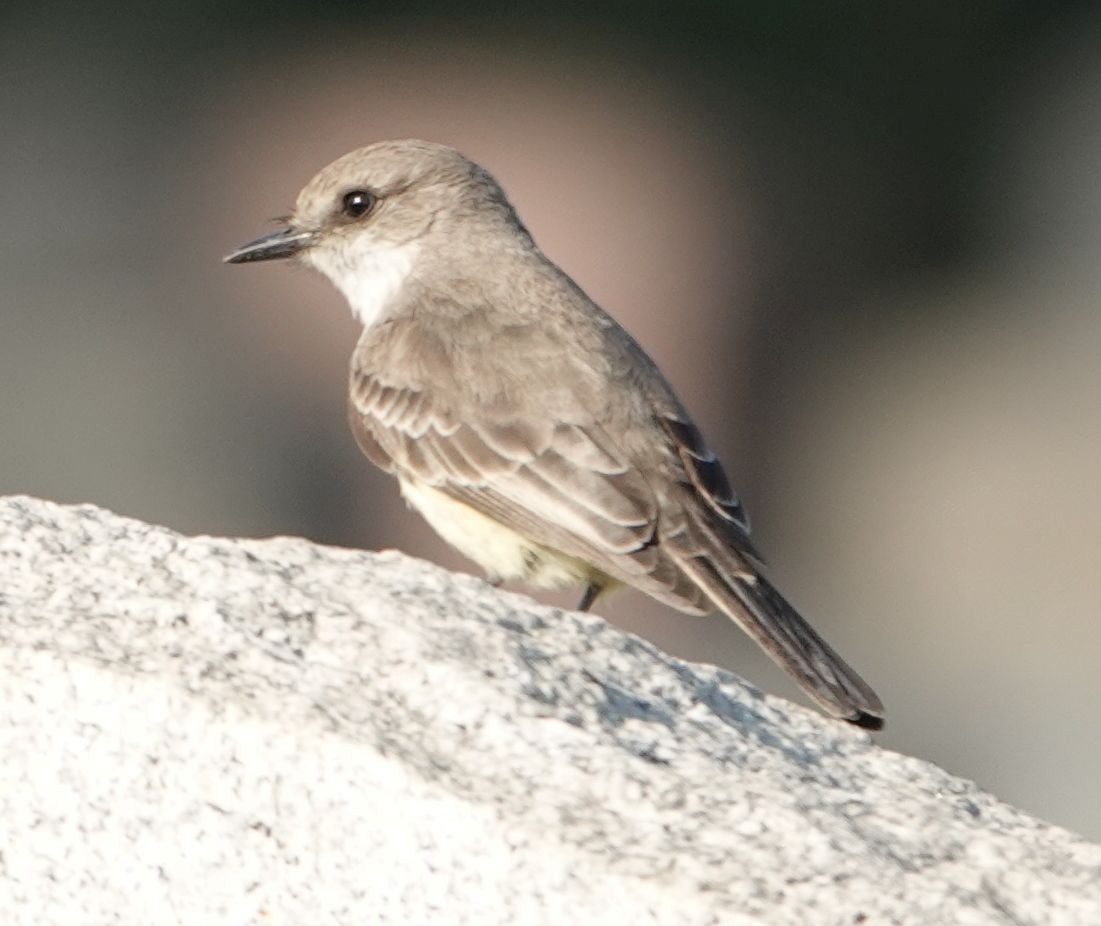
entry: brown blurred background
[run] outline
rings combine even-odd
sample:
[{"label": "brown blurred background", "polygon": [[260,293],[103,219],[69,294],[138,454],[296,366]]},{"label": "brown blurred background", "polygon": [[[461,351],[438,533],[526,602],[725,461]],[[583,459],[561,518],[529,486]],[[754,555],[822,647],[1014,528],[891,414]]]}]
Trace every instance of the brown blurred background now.
[{"label": "brown blurred background", "polygon": [[[301,534],[332,544],[399,548],[464,569],[359,455],[344,425],[345,374],[356,331],[342,298],[321,278],[287,266],[223,267],[220,255],[265,230],[316,170],[348,149],[388,137],[418,136],[455,145],[495,172],[544,248],[653,353],[726,460],[778,582],[882,693],[891,714],[883,744],[935,761],[1041,816],[1101,839],[1101,619],[1101,286],[1101,18],[1090,3],[1006,2],[900,4],[747,2],[369,3],[183,0],[167,6],[7,2],[0,10],[0,436],[0,491],[97,504],[188,532],[240,535]],[[728,666],[773,692],[795,691],[728,622],[683,617],[628,593],[602,613],[676,653]]]}]

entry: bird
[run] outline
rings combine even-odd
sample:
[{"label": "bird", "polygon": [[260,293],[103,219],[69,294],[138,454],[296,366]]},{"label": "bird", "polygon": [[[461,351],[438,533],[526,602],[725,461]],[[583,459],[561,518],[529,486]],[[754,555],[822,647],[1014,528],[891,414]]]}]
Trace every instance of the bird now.
[{"label": "bird", "polygon": [[629,586],[686,614],[724,613],[743,629],[827,714],[872,731],[884,727],[884,707],[874,691],[820,636],[770,582],[750,537],[750,522],[716,455],[657,366],[633,338],[538,247],[498,182],[486,169],[446,145],[412,139],[380,142],[352,151],[325,167],[303,188],[283,226],[233,251],[223,259],[231,265],[290,258],[320,271],[342,292],[363,329],[350,363],[348,418],[359,449],[377,466],[396,477],[405,500],[450,544],[483,569],[490,583],[519,580],[536,587],[582,589],[578,610],[589,610],[606,591]]}]

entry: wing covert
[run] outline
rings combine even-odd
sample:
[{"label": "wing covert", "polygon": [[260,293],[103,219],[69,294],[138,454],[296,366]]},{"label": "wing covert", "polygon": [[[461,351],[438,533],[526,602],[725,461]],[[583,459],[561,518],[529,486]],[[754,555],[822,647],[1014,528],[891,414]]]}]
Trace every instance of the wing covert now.
[{"label": "wing covert", "polygon": [[416,480],[465,503],[543,545],[577,557],[676,606],[690,610],[698,609],[702,597],[654,543],[660,519],[659,500],[645,478],[619,454],[607,435],[595,424],[536,422],[494,419],[487,414],[475,422],[461,421],[423,391],[386,384],[359,369],[353,374],[350,409],[353,430],[362,449],[374,463],[402,478]]}]

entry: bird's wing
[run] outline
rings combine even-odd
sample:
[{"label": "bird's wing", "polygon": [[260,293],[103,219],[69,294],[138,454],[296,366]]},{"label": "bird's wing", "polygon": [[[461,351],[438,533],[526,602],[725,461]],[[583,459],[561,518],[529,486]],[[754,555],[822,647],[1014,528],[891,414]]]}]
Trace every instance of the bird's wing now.
[{"label": "bird's wing", "polygon": [[426,388],[389,383],[363,366],[354,366],[351,388],[351,426],[363,451],[381,468],[437,489],[541,544],[576,558],[681,610],[700,614],[718,608],[738,623],[805,691],[831,713],[868,728],[882,727],[883,707],[874,692],[759,573],[760,560],[749,541],[747,518],[714,454],[670,391],[657,379],[661,391],[651,395],[644,427],[648,457],[642,461],[620,446],[578,400],[572,422],[559,415],[518,419],[487,404],[458,415]]},{"label": "bird's wing", "polygon": [[350,394],[350,422],[360,448],[376,465],[403,478],[416,480],[464,503],[538,543],[583,560],[603,572],[683,610],[704,614],[708,609],[705,594],[665,554],[657,542],[660,502],[653,489],[596,423],[559,423],[549,419],[520,421],[487,413],[460,419],[435,396],[414,387],[389,385],[370,371],[354,369]]}]

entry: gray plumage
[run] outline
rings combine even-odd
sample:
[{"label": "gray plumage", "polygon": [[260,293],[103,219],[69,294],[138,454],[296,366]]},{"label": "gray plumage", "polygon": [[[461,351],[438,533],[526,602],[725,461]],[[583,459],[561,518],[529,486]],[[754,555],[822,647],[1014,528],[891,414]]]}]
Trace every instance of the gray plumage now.
[{"label": "gray plumage", "polygon": [[[626,332],[538,249],[493,178],[450,148],[414,141],[382,143],[351,153],[323,170],[302,192],[289,228],[244,247],[227,259],[238,262],[293,253],[324,272],[342,289],[366,326],[351,363],[350,422],[359,445],[374,463],[399,478],[405,495],[445,537],[499,578],[520,577],[544,586],[575,582],[596,593],[615,584],[630,585],[682,611],[700,614],[719,609],[735,620],[828,712],[872,729],[882,727],[883,707],[873,691],[817,634],[767,581],[750,540],[748,519],[714,454],[653,362]],[[349,206],[357,197],[370,204],[363,216]]]}]

